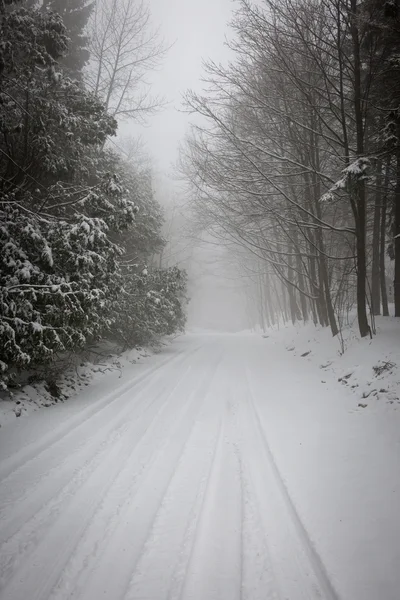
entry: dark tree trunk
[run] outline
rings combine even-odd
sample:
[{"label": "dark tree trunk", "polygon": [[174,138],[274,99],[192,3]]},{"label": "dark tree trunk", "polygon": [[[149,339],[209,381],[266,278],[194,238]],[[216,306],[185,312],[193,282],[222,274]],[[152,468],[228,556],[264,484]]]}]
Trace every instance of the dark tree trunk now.
[{"label": "dark tree trunk", "polygon": [[382,197],[382,164],[379,160],[376,181],[377,190],[376,191],[374,209],[373,231],[372,248],[372,261],[371,284],[371,307],[373,315],[380,315],[381,310],[380,267],[380,236],[381,230],[380,226]]},{"label": "dark tree trunk", "polygon": [[[316,232],[316,244],[319,254],[318,260],[319,266],[320,305],[324,321],[330,326],[333,337],[335,337],[339,332],[333,307],[329,283],[327,260],[325,253],[325,248],[323,234],[319,227]],[[320,202],[321,192],[320,180],[314,172],[312,175],[314,194],[315,213],[318,219],[322,221],[322,214]],[[314,161],[317,173],[320,171],[320,164],[318,143],[314,143],[315,152]]]},{"label": "dark tree trunk", "polygon": [[387,204],[387,196],[389,187],[390,173],[390,156],[387,161],[386,168],[384,188],[381,201],[382,201],[380,227],[380,254],[379,258],[380,264],[380,283],[382,302],[382,312],[383,316],[389,316],[388,302],[386,280],[385,260],[386,256],[386,226]]},{"label": "dark tree trunk", "polygon": [[[323,238],[321,230],[317,230],[317,234],[318,246],[321,253],[319,257],[320,273],[320,283],[321,291],[323,295],[324,305],[326,312],[327,325],[329,323],[333,337],[335,337],[339,332],[333,307],[329,283],[329,279],[324,247]],[[320,210],[317,210],[317,214],[318,218],[321,218]]]},{"label": "dark tree trunk", "polygon": [[394,286],[394,294],[395,314],[396,318],[400,316],[400,151],[398,151],[396,165],[396,183],[394,203],[394,257],[395,263]]},{"label": "dark tree trunk", "polygon": [[365,246],[366,244],[366,221],[365,198],[365,185],[363,181],[359,185],[357,203],[357,209],[358,217],[356,225],[356,236],[357,292],[357,312],[359,329],[361,337],[365,337],[370,334],[370,328],[368,323],[366,303],[366,279],[367,275]]},{"label": "dark tree trunk", "polygon": [[[298,276],[299,288],[304,291],[306,290],[305,285],[305,280],[302,271],[303,267],[300,255],[297,253],[296,260],[296,267],[298,272]],[[302,317],[304,322],[308,322],[308,315],[307,298],[304,294],[300,293],[300,301]]]},{"label": "dark tree trunk", "polygon": [[323,277],[322,272],[320,257],[318,259],[318,274],[319,284],[317,289],[318,297],[316,301],[320,324],[326,328],[329,324],[328,315],[327,311],[325,298],[324,291]]},{"label": "dark tree trunk", "polygon": [[287,289],[289,296],[289,300],[290,314],[293,325],[298,320],[299,312],[296,299],[295,292],[295,288],[290,284],[294,282],[294,273],[292,263],[292,256],[289,255],[293,252],[292,246],[289,246],[288,268],[287,279],[289,283],[287,285]]},{"label": "dark tree trunk", "polygon": [[[366,337],[370,332],[368,321],[366,303],[366,279],[367,275],[366,260],[366,190],[364,181],[360,181],[357,187],[356,198],[353,199],[354,206],[353,210],[355,219],[356,237],[357,293],[357,312],[359,329],[361,337]],[[351,30],[354,60],[354,103],[357,149],[357,156],[360,157],[364,155],[364,131],[362,98],[360,40],[358,26],[358,17],[357,12],[358,4],[357,0],[351,0]]]},{"label": "dark tree trunk", "polygon": [[339,332],[333,307],[329,285],[329,280],[327,267],[325,257],[321,257],[323,258],[322,263],[322,272],[324,280],[324,284],[325,298],[329,322],[332,334],[334,338]]}]

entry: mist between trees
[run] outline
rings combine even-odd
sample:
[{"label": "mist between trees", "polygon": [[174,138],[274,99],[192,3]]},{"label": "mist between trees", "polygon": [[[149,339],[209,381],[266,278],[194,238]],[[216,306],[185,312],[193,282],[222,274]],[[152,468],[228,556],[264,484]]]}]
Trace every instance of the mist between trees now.
[{"label": "mist between trees", "polygon": [[189,92],[186,96],[186,108],[198,117],[183,147],[180,169],[187,182],[197,224],[236,251],[236,257],[244,275],[249,277],[248,295],[256,323],[266,326],[289,320],[309,320],[330,327],[334,336],[338,334],[347,315],[356,307],[361,337],[374,335],[374,315],[388,315],[388,278],[394,260],[394,293],[395,315],[400,317],[400,60],[400,10],[397,1],[367,0],[283,0],[254,3],[240,0],[233,19],[230,46],[233,58],[226,67],[209,60],[205,65],[205,90],[203,94]]},{"label": "mist between trees", "polygon": [[[196,229],[225,245],[250,284],[246,287],[250,321],[265,327],[284,321],[313,320],[339,334],[346,317],[356,308],[361,337],[375,334],[374,315],[388,315],[392,289],[396,316],[400,316],[400,14],[397,0],[288,0],[251,2],[238,0],[231,27],[230,48],[233,58],[226,67],[212,61],[205,64],[204,93],[187,92],[185,106],[197,118],[181,152],[180,170],[188,185],[188,200],[194,210]],[[120,120],[142,121],[165,103],[154,95],[146,82],[147,73],[161,64],[168,47],[152,26],[148,4],[135,0],[3,0],[0,4],[0,343],[3,386],[9,385],[17,372],[34,372],[74,355],[98,340],[111,339],[123,347],[146,343],[184,327],[187,275],[176,267],[163,270],[163,214],[154,197],[151,170],[131,141],[122,152],[112,142]]]},{"label": "mist between trees", "polygon": [[150,169],[137,153],[129,151],[118,152],[107,142],[117,131],[117,120],[123,117],[141,119],[161,105],[162,100],[150,96],[143,76],[161,60],[166,49],[157,32],[152,31],[149,12],[145,4],[131,0],[106,1],[68,0],[21,1],[5,0],[0,3],[0,367],[2,388],[11,385],[19,373],[46,373],[46,377],[88,346],[100,340],[111,340],[123,348],[149,343],[183,328],[185,320],[186,273],[175,267],[164,269],[154,267],[165,244],[162,234],[163,214],[154,197]]}]

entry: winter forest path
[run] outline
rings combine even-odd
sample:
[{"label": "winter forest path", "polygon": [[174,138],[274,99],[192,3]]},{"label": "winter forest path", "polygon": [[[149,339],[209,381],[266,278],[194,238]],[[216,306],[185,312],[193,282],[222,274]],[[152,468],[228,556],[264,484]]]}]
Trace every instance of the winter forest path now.
[{"label": "winter forest path", "polygon": [[[393,544],[396,530],[377,508],[389,493],[390,483],[382,480],[377,497],[363,512],[366,483],[353,476],[369,447],[362,441],[375,424],[364,421],[362,428],[343,402],[337,402],[307,365],[261,337],[242,335],[188,335],[177,340],[167,351],[152,359],[148,369],[92,404],[76,403],[74,411],[58,406],[46,411],[50,416],[35,415],[0,431],[0,599],[7,600],[280,600],[395,599],[400,582],[396,565],[400,555]],[[386,465],[392,449],[384,444],[379,455]],[[370,471],[380,465],[368,456]],[[373,538],[374,544],[367,553],[365,543]],[[31,421],[30,435],[23,436]],[[394,517],[397,499],[392,497]]]}]

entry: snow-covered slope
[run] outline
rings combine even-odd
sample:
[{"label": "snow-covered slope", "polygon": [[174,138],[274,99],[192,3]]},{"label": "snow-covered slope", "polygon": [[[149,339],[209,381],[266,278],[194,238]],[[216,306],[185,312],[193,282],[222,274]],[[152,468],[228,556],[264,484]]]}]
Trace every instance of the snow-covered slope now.
[{"label": "snow-covered slope", "polygon": [[[335,600],[397,600],[400,587],[400,521],[397,510],[400,503],[400,439],[399,412],[394,404],[382,403],[382,408],[358,407],[358,394],[322,368],[296,344],[297,350],[286,350],[289,332],[271,333],[269,338],[249,334],[227,335],[187,335],[124,375],[123,381],[88,387],[81,396],[12,423],[0,431],[0,597],[9,600],[97,600],[188,599],[205,600]],[[328,343],[314,342],[322,348],[315,353],[322,359]],[[314,332],[317,340],[326,333]],[[329,368],[341,369],[337,362]]]},{"label": "snow-covered slope", "polygon": [[355,317],[348,325],[344,326],[340,337],[332,338],[329,328],[317,328],[312,325],[288,326],[281,330],[270,330],[264,337],[281,348],[283,344],[287,351],[319,369],[321,382],[333,390],[338,391],[337,383],[351,391],[350,404],[355,409],[386,410],[390,404],[395,412],[400,408],[400,320],[392,317],[376,317],[376,334],[371,338],[360,339]]},{"label": "snow-covered slope", "polygon": [[127,377],[130,379],[137,370],[137,365],[154,352],[154,348],[135,348],[116,355],[115,349],[105,344],[88,353],[85,359],[75,356],[73,365],[65,369],[63,373],[58,376],[56,383],[52,385],[42,379],[23,386],[9,393],[2,391],[0,397],[0,427],[6,426],[16,418],[29,416],[33,412],[42,408],[48,408],[53,405],[69,400],[79,394],[89,385],[112,386],[118,385],[119,381]]}]

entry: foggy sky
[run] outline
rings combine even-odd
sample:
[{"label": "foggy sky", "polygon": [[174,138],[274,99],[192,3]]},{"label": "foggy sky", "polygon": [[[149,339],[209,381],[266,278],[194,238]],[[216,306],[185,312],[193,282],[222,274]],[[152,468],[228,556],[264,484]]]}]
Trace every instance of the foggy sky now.
[{"label": "foggy sky", "polygon": [[[216,62],[227,63],[231,51],[225,46],[225,37],[230,35],[229,24],[235,8],[235,0],[147,0],[150,4],[154,26],[158,26],[166,44],[173,44],[158,71],[146,78],[152,83],[152,93],[165,97],[170,104],[154,116],[150,116],[146,127],[121,124],[121,134],[125,135],[130,132],[141,137],[145,144],[145,149],[151,160],[156,196],[159,202],[168,208],[168,214],[179,204],[185,212],[185,201],[174,170],[180,144],[183,140],[193,117],[182,111],[182,96],[189,88],[202,92],[203,61],[209,58]],[[246,328],[247,320],[243,291],[232,278],[233,274],[229,265],[224,263],[224,250],[216,262],[215,246],[187,247],[188,241],[179,239],[177,244],[187,248],[179,257],[179,265],[189,270],[189,292],[191,299],[188,309],[188,326],[216,330],[235,331]]]},{"label": "foggy sky", "polygon": [[234,0],[147,0],[151,8],[153,24],[160,29],[160,33],[168,45],[173,44],[159,69],[147,78],[153,85],[153,94],[164,96],[170,103],[159,114],[149,117],[147,127],[140,127],[128,124],[122,124],[120,130],[122,135],[131,130],[135,135],[139,134],[145,143],[147,152],[151,157],[157,175],[170,173],[172,164],[176,161],[179,143],[183,140],[190,116],[179,111],[182,107],[182,95],[189,87],[201,91],[202,60],[208,58],[225,63],[230,51],[224,45],[224,40],[235,4]]}]

